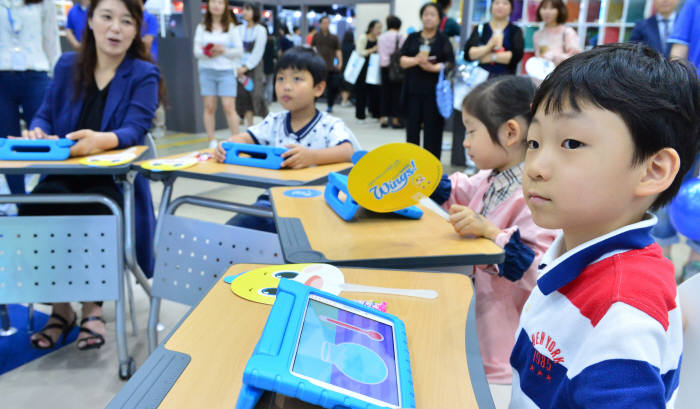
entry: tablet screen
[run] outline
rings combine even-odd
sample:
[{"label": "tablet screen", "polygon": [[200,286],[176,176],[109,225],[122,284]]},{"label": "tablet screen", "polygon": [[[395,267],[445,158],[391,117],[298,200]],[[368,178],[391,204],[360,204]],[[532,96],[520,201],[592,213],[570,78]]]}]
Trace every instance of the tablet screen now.
[{"label": "tablet screen", "polygon": [[300,333],[290,369],[293,374],[325,388],[346,394],[370,403],[400,407],[398,370],[397,365],[394,328],[391,322],[375,315],[312,294],[308,300]]}]

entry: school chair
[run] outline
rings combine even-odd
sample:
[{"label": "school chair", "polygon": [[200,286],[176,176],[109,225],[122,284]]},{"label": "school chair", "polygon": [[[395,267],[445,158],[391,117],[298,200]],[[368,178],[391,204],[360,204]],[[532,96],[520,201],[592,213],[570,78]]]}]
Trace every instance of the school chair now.
[{"label": "school chair", "polygon": [[124,254],[123,243],[124,227],[122,210],[116,202],[104,196],[92,194],[73,194],[69,195],[0,195],[0,203],[31,204],[57,204],[92,203],[105,205],[111,213],[106,215],[48,216],[23,216],[2,218],[0,233],[0,304],[41,302],[48,303],[104,300],[116,302],[116,333],[120,378],[127,379],[135,372],[135,362],[128,353],[125,328],[124,277]]},{"label": "school chair", "polygon": [[697,385],[700,385],[700,299],[698,296],[700,293],[700,274],[692,277],[688,280],[678,286],[678,290],[683,318],[683,349],[678,390],[678,394],[675,405],[676,409],[692,409],[698,407]]},{"label": "school chair", "polygon": [[194,306],[202,299],[230,265],[244,263],[280,264],[284,262],[278,236],[277,234],[240,227],[203,221],[175,215],[175,211],[184,204],[269,218],[273,218],[271,210],[194,196],[181,196],[171,202],[159,217],[155,235],[155,268],[152,286],[151,302],[148,325],[149,354],[158,346],[157,331],[161,300],[166,299],[187,305]]}]

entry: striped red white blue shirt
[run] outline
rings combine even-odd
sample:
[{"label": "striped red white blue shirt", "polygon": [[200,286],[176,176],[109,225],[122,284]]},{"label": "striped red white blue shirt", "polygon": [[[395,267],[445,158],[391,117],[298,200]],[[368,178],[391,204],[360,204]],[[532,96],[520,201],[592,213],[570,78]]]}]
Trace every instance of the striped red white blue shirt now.
[{"label": "striped red white blue shirt", "polygon": [[619,229],[581,245],[563,254],[563,236],[559,236],[543,257],[537,284],[524,306],[516,336],[516,343],[510,359],[513,370],[513,388],[510,408],[654,408],[673,407],[677,388],[682,349],[682,324],[672,263],[663,256],[661,249],[650,236],[650,230],[656,222],[654,215],[647,215],[643,221]]}]

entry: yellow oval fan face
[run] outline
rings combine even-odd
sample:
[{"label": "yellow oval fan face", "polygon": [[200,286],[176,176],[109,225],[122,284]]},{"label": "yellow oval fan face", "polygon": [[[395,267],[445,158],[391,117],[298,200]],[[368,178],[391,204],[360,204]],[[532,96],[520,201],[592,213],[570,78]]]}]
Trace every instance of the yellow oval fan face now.
[{"label": "yellow oval fan face", "polygon": [[91,166],[106,167],[123,165],[132,161],[137,158],[136,149],[131,148],[124,151],[116,153],[89,156],[81,159],[79,163]]},{"label": "yellow oval fan face", "polygon": [[383,213],[396,211],[416,204],[423,196],[429,197],[437,187],[442,175],[442,167],[440,161],[426,150],[416,145],[407,143],[393,143],[378,147],[364,155],[354,166],[349,175],[348,182],[348,189],[353,199],[364,208],[377,212]]},{"label": "yellow oval fan face", "polygon": [[291,279],[336,295],[340,293],[340,287],[344,280],[342,272],[334,266],[326,264],[288,264],[286,265],[272,265],[251,270],[235,278],[231,284],[231,290],[237,295],[245,299],[259,303],[270,304],[274,303],[278,285],[281,278]]}]

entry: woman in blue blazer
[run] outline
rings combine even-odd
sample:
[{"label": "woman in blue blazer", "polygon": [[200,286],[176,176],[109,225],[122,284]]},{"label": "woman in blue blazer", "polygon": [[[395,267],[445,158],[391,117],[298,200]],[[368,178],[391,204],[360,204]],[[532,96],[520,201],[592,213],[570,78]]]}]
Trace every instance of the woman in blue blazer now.
[{"label": "woman in blue blazer", "polygon": [[[88,25],[80,53],[64,53],[56,65],[53,79],[40,108],[31,123],[30,129],[21,136],[28,139],[51,138],[68,138],[76,142],[71,148],[71,156],[82,156],[108,150],[125,148],[143,144],[159,101],[160,72],[152,63],[139,35],[142,21],[142,8],[140,0],[92,0],[89,10]],[[138,262],[147,275],[152,275],[153,266],[152,241],[155,222],[148,182],[139,175],[135,181],[136,246]],[[121,204],[123,200],[122,193],[111,176],[79,176],[49,175],[38,184],[32,193],[98,193],[109,197]],[[53,305],[51,318],[46,326],[32,337],[32,344],[39,349],[51,348],[75,326],[77,315],[68,303],[58,303]],[[100,348],[104,343],[104,324],[100,302],[83,302],[78,349]],[[102,214],[107,213],[102,205],[88,204],[84,205],[25,205],[20,208],[20,215],[75,214]]]}]

